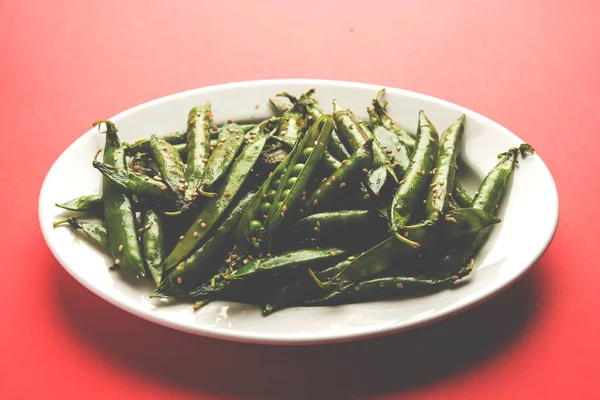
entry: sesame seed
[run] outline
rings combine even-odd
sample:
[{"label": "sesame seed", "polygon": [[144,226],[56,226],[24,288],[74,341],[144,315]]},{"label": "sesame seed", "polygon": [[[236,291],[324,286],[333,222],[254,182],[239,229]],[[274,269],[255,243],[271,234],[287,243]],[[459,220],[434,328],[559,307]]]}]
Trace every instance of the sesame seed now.
[{"label": "sesame seed", "polygon": [[364,195],[363,198],[364,200],[368,200],[370,197],[370,196],[368,193]]},{"label": "sesame seed", "polygon": [[196,120],[194,119],[190,120],[188,123],[191,125],[195,124]]},{"label": "sesame seed", "polygon": [[317,146],[318,142],[318,140],[315,140],[314,142],[314,146]]},{"label": "sesame seed", "polygon": [[231,192],[226,192],[222,195],[224,195],[224,197],[230,197],[231,196]]},{"label": "sesame seed", "polygon": [[180,178],[179,181],[179,182],[184,183],[185,183],[185,179],[184,178]]},{"label": "sesame seed", "polygon": [[460,278],[456,275],[454,275],[450,278],[454,281],[455,281],[459,279]]},{"label": "sesame seed", "polygon": [[248,255],[247,257],[249,260],[253,260],[253,256],[252,255]]},{"label": "sesame seed", "polygon": [[313,201],[313,205],[316,206],[318,205],[318,199],[316,199]]},{"label": "sesame seed", "polygon": [[142,166],[136,164],[136,166],[135,164],[133,168],[136,170],[139,170],[141,167]]},{"label": "sesame seed", "polygon": [[271,255],[271,253],[267,253],[266,256],[266,257],[270,257]]},{"label": "sesame seed", "polygon": [[153,179],[161,181],[159,180],[161,180],[163,179],[159,176],[157,175],[156,174],[153,178]]},{"label": "sesame seed", "polygon": [[409,235],[409,232],[407,231],[405,231],[403,235],[406,239]]},{"label": "sesame seed", "polygon": [[402,289],[404,286],[400,283],[399,282],[396,286],[398,287],[396,288]]},{"label": "sesame seed", "polygon": [[342,162],[342,164],[346,164],[350,161],[348,159],[344,159]]},{"label": "sesame seed", "polygon": [[[205,165],[208,161],[208,159],[203,158],[202,161]],[[213,150],[212,147],[211,150]]]},{"label": "sesame seed", "polygon": [[391,152],[392,154],[392,149],[388,149],[390,148],[386,149],[386,153],[390,154]]},{"label": "sesame seed", "polygon": [[405,183],[406,181],[407,180],[403,179],[399,182],[399,185],[401,185]]},{"label": "sesame seed", "polygon": [[179,191],[183,192],[185,189],[184,185],[179,185],[178,188]]},{"label": "sesame seed", "polygon": [[182,284],[182,278],[181,277],[177,277],[177,279],[176,280],[178,284]]},{"label": "sesame seed", "polygon": [[433,154],[431,154],[430,157],[431,160],[434,160],[435,158]]},{"label": "sesame seed", "polygon": [[354,128],[354,124],[350,124],[348,127],[349,129],[353,129]]},{"label": "sesame seed", "polygon": [[448,217],[446,218],[445,219],[445,220],[453,223],[456,223],[456,219],[452,217]]},{"label": "sesame seed", "polygon": [[287,212],[288,208],[287,205],[284,205],[282,209],[283,212]]},{"label": "sesame seed", "polygon": [[196,231],[194,231],[193,235],[196,239],[197,238],[199,237],[199,233]]},{"label": "sesame seed", "polygon": [[121,263],[120,259],[115,259],[114,262],[115,265],[120,265],[120,261]]},{"label": "sesame seed", "polygon": [[182,235],[178,238],[181,240],[185,239],[184,238],[184,235]]},{"label": "sesame seed", "polygon": [[314,228],[313,228],[315,232],[320,232],[320,228],[315,226]]},{"label": "sesame seed", "polygon": [[319,146],[324,147],[325,145],[322,141],[321,143],[320,141]]},{"label": "sesame seed", "polygon": [[161,185],[160,190],[164,191],[168,189],[167,186],[162,186]]},{"label": "sesame seed", "polygon": [[211,146],[209,147],[210,151],[214,151],[214,146]]},{"label": "sesame seed", "polygon": [[427,200],[423,200],[423,204],[427,204]]},{"label": "sesame seed", "polygon": [[369,172],[367,168],[363,168],[362,171],[364,173],[368,173]]},{"label": "sesame seed", "polygon": [[[428,186],[430,187],[434,187],[438,184],[435,182],[430,185]],[[435,192],[435,189],[434,190]]]},{"label": "sesame seed", "polygon": [[353,256],[349,256],[347,259],[347,260],[352,261],[357,257]]},{"label": "sesame seed", "polygon": [[430,137],[430,139],[429,137],[430,142],[435,142],[435,139]]},{"label": "sesame seed", "polygon": [[231,257],[232,260],[234,260],[238,258],[238,255],[236,254],[232,254]]},{"label": "sesame seed", "polygon": [[121,243],[121,246],[120,244],[118,250],[121,251],[122,251],[124,247]]},{"label": "sesame seed", "polygon": [[454,168],[457,169],[459,168],[457,164],[455,164]]},{"label": "sesame seed", "polygon": [[192,198],[196,198],[199,194],[196,192],[192,192],[191,195]]},{"label": "sesame seed", "polygon": [[142,227],[137,230],[138,233],[142,233],[144,230],[144,228]]},{"label": "sesame seed", "polygon": [[151,224],[147,224],[146,226],[145,224],[145,229],[149,229],[151,226]]},{"label": "sesame seed", "polygon": [[328,179],[326,177],[322,179],[321,182],[322,183],[323,183]]},{"label": "sesame seed", "polygon": [[228,258],[228,259],[225,260],[226,265],[227,264],[230,264],[232,260]]},{"label": "sesame seed", "polygon": [[244,265],[248,263],[250,261],[248,259],[244,259],[243,262]]},{"label": "sesame seed", "polygon": [[200,225],[202,229],[206,228],[207,224],[203,222],[200,224]]},{"label": "sesame seed", "polygon": [[397,145],[396,148],[397,151],[400,151],[401,150],[401,146],[399,145]]},{"label": "sesame seed", "polygon": [[336,255],[336,253],[332,251],[329,253],[331,255],[329,256],[333,256],[332,257]]},{"label": "sesame seed", "polygon": [[343,188],[347,185],[345,184],[347,183],[344,182],[340,183],[339,187],[342,188]]},{"label": "sesame seed", "polygon": [[285,215],[286,214],[282,211],[280,215],[281,215],[282,219]]}]

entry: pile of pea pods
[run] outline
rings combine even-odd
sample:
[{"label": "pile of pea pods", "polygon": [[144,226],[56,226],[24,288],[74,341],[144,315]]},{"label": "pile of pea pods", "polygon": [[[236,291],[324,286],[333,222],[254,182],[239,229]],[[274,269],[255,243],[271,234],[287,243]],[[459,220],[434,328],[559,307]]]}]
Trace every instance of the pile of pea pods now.
[{"label": "pile of pea pods", "polygon": [[[91,165],[102,174],[102,194],[79,197],[58,205],[70,214],[53,225],[69,227],[92,245],[112,257],[112,271],[154,281],[156,287],[150,297],[187,300],[197,309],[213,300],[236,301],[260,305],[264,316],[287,307],[332,305],[427,294],[447,288],[472,273],[475,255],[486,241],[494,225],[500,223],[497,211],[519,157],[534,152],[526,143],[501,154],[472,198],[456,179],[466,116],[462,115],[440,134],[423,110],[418,113],[416,133],[412,134],[387,115],[383,89],[375,94],[365,122],[333,100],[333,114],[324,113],[310,89],[298,97],[282,92],[269,99],[276,115],[265,120],[239,124],[231,120],[215,126],[210,102],[190,109],[185,130],[126,143],[120,140],[117,127],[110,121],[98,121],[99,132],[105,136],[104,150],[95,155]],[[88,215],[101,219],[101,223],[91,221]]]}]

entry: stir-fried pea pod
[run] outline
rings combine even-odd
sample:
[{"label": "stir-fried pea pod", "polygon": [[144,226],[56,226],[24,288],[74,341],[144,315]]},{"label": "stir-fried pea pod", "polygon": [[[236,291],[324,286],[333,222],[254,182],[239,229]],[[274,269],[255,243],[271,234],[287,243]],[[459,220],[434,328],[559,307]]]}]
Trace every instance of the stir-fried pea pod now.
[{"label": "stir-fried pea pod", "polygon": [[271,104],[282,114],[279,132],[279,136],[293,139],[297,139],[301,135],[305,125],[305,121],[301,112],[295,104],[291,103],[287,97],[277,95],[276,97],[270,99]]},{"label": "stir-fried pea pod", "polygon": [[181,262],[200,245],[207,235],[221,218],[223,214],[227,209],[246,180],[259,157],[262,150],[267,140],[268,134],[261,132],[260,136],[247,145],[236,159],[222,182],[216,191],[216,196],[210,199],[186,233],[180,239],[173,250],[168,256],[165,262],[164,270],[167,271]]},{"label": "stir-fried pea pod", "polygon": [[158,180],[153,177],[149,177],[138,173],[139,174],[122,169],[94,160],[92,165],[108,179],[120,189],[129,193],[141,196],[170,201],[174,201],[174,195],[165,184],[162,180]]},{"label": "stir-fried pea pod", "polygon": [[468,193],[462,186],[458,180],[455,183],[452,193],[453,199],[457,202],[460,207],[465,208],[470,207],[473,199]]},{"label": "stir-fried pea pod", "polygon": [[[261,240],[268,239],[284,221],[285,216],[289,213],[293,215],[298,212],[302,201],[303,194],[311,178],[313,172],[319,163],[324,153],[333,128],[333,119],[328,115],[322,115],[314,124],[302,139],[299,144],[290,154],[290,163],[284,174],[274,199],[273,205],[270,209],[262,229],[257,232],[257,244],[260,245]],[[288,220],[292,219],[288,215]]]},{"label": "stir-fried pea pod", "polygon": [[374,109],[368,107],[367,109],[372,121],[371,129],[378,143],[391,163],[391,166],[396,172],[398,179],[402,179],[408,169],[412,155],[402,138],[384,125],[375,113]]},{"label": "stir-fried pea pod", "polygon": [[293,275],[293,271],[311,268],[316,268],[328,262],[335,262],[346,253],[344,250],[336,248],[326,248],[324,249],[304,249],[263,258],[255,258],[240,268],[228,274],[219,274],[213,277],[209,283],[204,284],[190,292],[190,297],[194,299],[213,298],[217,297],[219,293],[228,290],[236,290],[241,287],[244,283],[254,281],[266,277],[281,275],[285,276]]},{"label": "stir-fried pea pod", "polygon": [[179,144],[173,145],[173,147],[178,153],[184,163],[186,162],[187,158],[187,144],[185,143],[181,143],[183,144]]},{"label": "stir-fried pea pod", "polygon": [[86,212],[101,213],[103,208],[103,203],[101,195],[85,195],[67,201],[63,203],[56,203],[55,205],[66,210],[78,212]]},{"label": "stir-fried pea pod", "polygon": [[461,144],[464,128],[465,115],[463,114],[459,119],[448,127],[441,138],[438,153],[436,159],[433,175],[431,179],[432,183],[428,191],[426,207],[426,218],[431,221],[437,221],[440,216],[447,211],[448,207],[449,197],[454,187],[457,155]]},{"label": "stir-fried pea pod", "polygon": [[369,113],[370,119],[372,124],[380,124],[397,135],[410,152],[413,152],[416,146],[416,140],[401,126],[388,115],[385,109],[387,105],[387,101],[382,104],[379,100],[379,96],[386,91],[383,87],[376,95],[372,102],[374,113]]},{"label": "stir-fried pea pod", "polygon": [[183,160],[177,150],[170,144],[154,135],[152,135],[150,141],[150,152],[155,161],[159,173],[158,178],[167,186],[177,199],[183,200],[184,184],[185,180]]},{"label": "stir-fried pea pod", "polygon": [[[306,300],[311,299],[318,298],[323,295],[323,290],[315,282],[313,278],[306,276],[306,277],[287,285],[268,296],[267,300],[262,303],[262,315],[267,316],[280,309],[292,306],[296,306],[304,304]],[[325,269],[314,274],[317,280],[324,281],[330,279],[345,269],[352,262],[348,260],[343,260],[331,267]]]},{"label": "stir-fried pea pod", "polygon": [[369,136],[362,128],[359,124],[358,120],[354,114],[350,110],[342,108],[336,100],[333,100],[333,104],[334,118],[337,132],[339,133],[340,137],[346,144],[349,149],[351,149],[351,153],[356,151],[365,143]]},{"label": "stir-fried pea pod", "polygon": [[[284,96],[290,99],[293,104],[298,106],[303,109],[313,120],[317,120],[323,113],[316,100],[313,96],[315,91],[313,87],[302,94],[299,99],[287,93],[280,93],[279,96]],[[340,160],[344,160],[349,158],[350,154],[334,129],[327,147],[328,147],[328,152],[334,157]]]},{"label": "stir-fried pea pod", "polygon": [[[122,192],[121,188],[104,175],[102,187],[102,192],[104,207],[104,216],[109,242],[109,246],[114,259],[114,264],[118,265],[125,271],[135,276],[146,276],[138,240],[133,207],[131,198]],[[106,127],[103,160],[105,165],[125,170],[126,165],[125,152],[117,133],[117,127],[110,121],[102,121],[95,124],[105,123]]]},{"label": "stir-fried pea pod", "polygon": [[218,260],[225,259],[226,252],[230,242],[231,235],[237,225],[244,209],[248,204],[255,193],[251,191],[243,197],[227,215],[223,221],[210,238],[200,247],[174,268],[166,272],[166,276],[152,295],[152,297],[172,297],[185,295],[192,289],[201,284],[203,280],[211,276],[216,272],[216,268],[221,264]]},{"label": "stir-fried pea pod", "polygon": [[243,134],[240,127],[234,123],[227,123],[220,128],[218,140],[207,162],[201,181],[201,186],[210,190],[215,184],[225,173],[229,167],[234,161],[243,142]]},{"label": "stir-fried pea pod", "polygon": [[160,284],[163,271],[162,266],[166,255],[164,229],[161,213],[150,206],[141,210],[142,231],[141,234],[141,244],[144,261],[156,285]]},{"label": "stir-fried pea pod", "polygon": [[212,118],[211,105],[209,101],[205,105],[192,108],[188,115],[187,148],[187,162],[185,170],[185,182],[188,186],[185,188],[184,197],[188,203],[193,201],[193,197],[192,193],[197,193],[197,190],[200,186],[205,167],[210,154],[210,125]]},{"label": "stir-fried pea pod", "polygon": [[455,273],[433,278],[414,276],[400,276],[384,277],[363,281],[359,283],[347,285],[340,290],[332,292],[318,299],[309,299],[304,303],[308,306],[318,306],[340,304],[346,304],[359,301],[363,302],[403,296],[403,295],[412,294],[430,293],[442,289],[467,276],[472,270],[473,264],[471,263]]},{"label": "stir-fried pea pod", "polygon": [[[130,144],[126,143],[123,143],[127,155],[133,155],[139,153],[150,153],[150,143],[151,139],[147,138],[143,138],[136,141]],[[158,139],[166,142],[172,145],[181,144],[185,143],[187,138],[186,132],[181,132],[177,132],[169,133],[165,135],[156,135]]]},{"label": "stir-fried pea pod", "polygon": [[417,144],[408,169],[406,173],[394,195],[390,209],[390,230],[396,231],[404,226],[409,220],[417,203],[422,199],[428,184],[431,171],[435,162],[434,157],[437,152],[439,136],[436,130],[423,111],[420,111],[417,135]]},{"label": "stir-fried pea pod", "polygon": [[373,139],[369,138],[362,147],[355,152],[347,162],[342,164],[332,175],[325,178],[325,180],[306,200],[303,207],[305,215],[309,215],[316,210],[323,211],[329,211],[339,198],[344,196],[344,193],[354,189],[363,179],[364,175],[364,171],[369,171],[373,162]]},{"label": "stir-fried pea pod", "polygon": [[[497,164],[486,176],[480,185],[479,189],[472,202],[471,207],[495,215],[499,204],[504,194],[508,181],[518,162],[518,157],[519,153],[523,156],[533,152],[533,148],[527,144],[523,144],[518,147],[512,148],[506,152],[499,155],[500,160]],[[491,228],[485,228],[477,233],[456,239],[448,244],[449,249],[441,261],[436,267],[443,271],[450,271],[468,264],[470,260],[485,242],[491,232]]]},{"label": "stir-fried pea pod", "polygon": [[86,239],[93,245],[102,250],[110,254],[107,232],[105,227],[100,224],[87,221],[75,216],[71,216],[71,217],[55,221],[52,226],[56,227],[68,223],[71,228],[76,232],[81,232]]}]

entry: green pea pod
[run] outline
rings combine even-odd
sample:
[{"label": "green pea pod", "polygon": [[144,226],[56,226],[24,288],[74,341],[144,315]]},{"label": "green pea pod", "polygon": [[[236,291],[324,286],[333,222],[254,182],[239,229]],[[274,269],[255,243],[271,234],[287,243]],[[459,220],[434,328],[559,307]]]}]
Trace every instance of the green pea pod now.
[{"label": "green pea pod", "polygon": [[378,143],[391,163],[391,167],[395,170],[397,177],[404,177],[408,169],[412,155],[410,151],[404,142],[403,138],[398,135],[393,131],[387,128],[378,117],[373,108],[367,108],[367,109],[372,121],[371,125],[373,133]]},{"label": "green pea pod", "polygon": [[338,170],[342,167],[343,163],[327,152],[325,152],[321,161],[322,164],[325,170],[326,170],[330,173],[333,173]]},{"label": "green pea pod", "polygon": [[396,231],[404,226],[409,220],[417,203],[422,199],[429,181],[430,172],[433,168],[435,155],[437,151],[439,138],[436,129],[426,116],[424,112],[420,110],[417,137],[417,144],[407,172],[400,184],[393,197],[390,209],[390,230]]},{"label": "green pea pod", "polygon": [[[267,316],[280,309],[292,306],[302,305],[308,299],[321,297],[323,292],[322,288],[315,284],[314,280],[307,276],[297,281],[285,286],[274,293],[268,296],[267,300],[262,304],[262,315]],[[352,261],[344,260],[335,265],[315,274],[316,280],[323,281],[330,279],[345,269]]]},{"label": "green pea pod", "polygon": [[141,210],[141,218],[143,230],[141,234],[141,244],[143,257],[146,265],[156,285],[160,284],[163,271],[163,263],[166,255],[165,240],[165,231],[161,213],[149,207]]},{"label": "green pea pod", "polygon": [[333,104],[334,118],[337,132],[339,133],[340,137],[345,143],[348,148],[351,149],[351,153],[356,151],[368,140],[368,134],[364,132],[356,117],[350,110],[342,108],[336,100],[333,100]]},{"label": "green pea pod", "polygon": [[350,191],[361,182],[364,176],[364,171],[369,171],[373,162],[373,139],[369,138],[361,148],[356,151],[346,163],[345,163],[323,182],[306,200],[303,207],[305,215],[309,215],[315,212],[315,210],[324,211],[329,211],[344,194]]},{"label": "green pea pod", "polygon": [[464,208],[471,207],[472,198],[462,186],[459,181],[456,181],[452,192],[452,196],[456,201],[460,207]]},{"label": "green pea pod", "polygon": [[174,195],[168,188],[162,180],[158,180],[141,174],[132,172],[93,160],[93,166],[99,171],[108,179],[119,188],[129,193],[141,196],[154,198],[172,202],[174,199]]},{"label": "green pea pod", "polygon": [[166,141],[158,139],[157,135],[152,135],[150,139],[150,152],[155,161],[162,182],[166,185],[179,201],[183,200],[184,184],[185,180],[183,160],[175,147]]},{"label": "green pea pod", "polygon": [[90,243],[102,251],[110,254],[107,232],[105,227],[100,224],[85,221],[75,216],[73,216],[68,218],[59,220],[54,222],[52,226],[56,227],[68,223],[71,228],[76,232],[81,232]]},{"label": "green pea pod", "polygon": [[[104,218],[111,252],[115,260],[114,263],[131,275],[142,277],[146,275],[138,241],[134,210],[131,198],[121,191],[121,187],[104,175],[102,187],[102,192],[104,207]],[[110,121],[101,121],[96,124],[104,123],[106,127],[104,152],[103,156],[104,164],[114,168],[125,169],[126,165],[125,152],[121,144],[116,126]]]},{"label": "green pea pod", "polygon": [[204,207],[192,225],[175,246],[173,250],[167,257],[165,263],[164,270],[169,270],[181,262],[196,249],[198,248],[207,235],[218,222],[231,203],[242,186],[257,161],[264,146],[267,140],[267,134],[261,133],[252,143],[247,145],[235,160],[229,171],[223,181],[219,186],[216,192],[216,196],[210,199]]},{"label": "green pea pod", "polygon": [[279,132],[279,136],[296,140],[301,134],[304,128],[305,122],[302,114],[294,104],[290,102],[288,98],[284,96],[277,95],[276,97],[270,99],[271,104],[282,114],[281,122]]},{"label": "green pea pod", "polygon": [[379,96],[385,92],[385,88],[378,91],[372,102],[374,114],[370,114],[371,123],[383,125],[387,129],[395,133],[410,152],[413,152],[416,147],[416,140],[401,126],[388,115],[385,109],[387,105],[387,101],[382,104],[379,100]]},{"label": "green pea pod", "polygon": [[66,210],[77,212],[84,212],[101,213],[103,208],[103,203],[101,195],[87,195],[85,196],[81,196],[67,201],[63,203],[56,203],[55,205]]},{"label": "green pea pod", "polygon": [[403,296],[403,295],[412,294],[430,293],[450,286],[455,282],[463,278],[469,274],[472,268],[472,264],[451,275],[449,274],[435,278],[431,278],[412,276],[398,276],[377,278],[360,282],[360,283],[347,285],[340,290],[329,293],[323,297],[316,299],[310,299],[304,303],[308,306],[318,306],[370,301]]},{"label": "green pea pod", "polygon": [[201,180],[204,173],[205,166],[208,160],[210,153],[210,125],[212,118],[211,103],[207,102],[202,106],[197,106],[191,109],[188,115],[187,148],[187,162],[185,170],[185,183],[188,185],[185,189],[184,196],[185,200],[189,203],[193,201],[193,197],[192,193],[197,193],[197,189],[200,188]]},{"label": "green pea pod", "polygon": [[[149,153],[151,140],[147,138],[143,138],[136,141],[130,144],[126,143],[122,143],[125,148],[126,154],[132,156],[139,153]],[[172,145],[181,144],[185,143],[187,135],[186,132],[181,132],[177,132],[169,133],[165,135],[157,135],[157,139],[160,141],[164,141]]]},{"label": "green pea pod", "polygon": [[218,140],[215,146],[215,150],[211,154],[206,165],[203,176],[201,180],[201,186],[210,189],[214,186],[217,181],[222,178],[229,167],[235,159],[243,142],[243,134],[240,127],[234,123],[227,123],[220,128]]},{"label": "green pea pod", "polygon": [[255,193],[251,191],[243,197],[227,215],[223,221],[210,238],[200,247],[191,254],[174,268],[167,272],[166,276],[151,296],[166,298],[186,295],[192,289],[201,284],[202,280],[206,279],[211,276],[216,272],[216,267],[221,264],[215,260],[225,259],[225,255],[230,243],[231,235],[237,225],[244,209],[248,204]]},{"label": "green pea pod", "polygon": [[335,248],[328,248],[326,249],[304,249],[264,258],[255,258],[249,261],[242,267],[226,275],[218,274],[208,283],[201,286],[191,291],[189,296],[193,299],[214,298],[222,291],[238,289],[245,282],[268,276],[288,274],[295,270],[305,268],[309,268],[317,264],[321,264],[325,261],[335,261],[345,254],[343,250]]},{"label": "green pea pod", "polygon": [[451,194],[454,187],[457,155],[461,144],[464,130],[464,125],[465,115],[463,114],[459,119],[448,127],[441,138],[433,175],[431,181],[430,189],[427,194],[426,213],[426,218],[431,221],[436,221],[448,210],[449,194]]},{"label": "green pea pod", "polygon": [[184,163],[186,162],[187,158],[187,144],[185,143],[180,143],[182,144],[177,144],[173,145],[174,148],[178,153]]}]

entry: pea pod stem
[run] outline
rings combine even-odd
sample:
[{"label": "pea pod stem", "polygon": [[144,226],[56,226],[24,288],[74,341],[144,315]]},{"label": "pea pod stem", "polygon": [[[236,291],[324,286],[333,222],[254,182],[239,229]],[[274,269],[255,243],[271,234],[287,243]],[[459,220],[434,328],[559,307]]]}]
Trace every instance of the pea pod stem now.
[{"label": "pea pod stem", "polygon": [[91,244],[110,255],[110,251],[107,232],[105,227],[100,224],[95,223],[83,220],[80,217],[72,216],[67,218],[61,219],[53,222],[53,227],[57,227],[68,223],[71,228],[76,232],[81,232],[86,240]]}]

